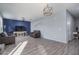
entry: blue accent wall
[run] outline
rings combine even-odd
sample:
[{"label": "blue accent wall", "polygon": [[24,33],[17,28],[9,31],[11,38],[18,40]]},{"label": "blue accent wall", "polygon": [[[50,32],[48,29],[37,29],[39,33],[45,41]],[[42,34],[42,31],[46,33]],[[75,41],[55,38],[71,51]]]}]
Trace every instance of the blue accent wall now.
[{"label": "blue accent wall", "polygon": [[25,29],[28,33],[29,34],[31,30],[31,22],[29,21],[22,21],[18,20],[10,19],[3,18],[3,30],[7,32],[8,34],[8,32],[12,32],[15,31],[15,26],[23,26],[27,29]]}]

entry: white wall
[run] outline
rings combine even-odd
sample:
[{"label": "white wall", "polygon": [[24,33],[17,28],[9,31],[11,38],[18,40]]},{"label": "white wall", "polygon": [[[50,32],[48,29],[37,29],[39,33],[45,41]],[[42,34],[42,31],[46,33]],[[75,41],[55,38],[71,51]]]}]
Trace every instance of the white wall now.
[{"label": "white wall", "polygon": [[67,39],[68,41],[73,39],[73,33],[75,30],[75,20],[74,22],[75,17],[74,19],[73,16],[68,12],[66,12],[67,16],[66,14],[67,24]]},{"label": "white wall", "polygon": [[[79,19],[75,19],[75,26],[79,28]],[[78,30],[79,32],[79,29]]]},{"label": "white wall", "polygon": [[4,32],[3,31],[3,23],[1,15],[0,17],[0,33]]},{"label": "white wall", "polygon": [[[76,4],[51,4],[53,8],[54,11],[53,16],[50,16],[50,17],[43,17],[43,18],[40,18],[33,22],[32,22],[32,31],[37,29],[37,30],[40,30],[42,34],[42,37],[46,38],[45,38],[50,40],[60,41],[61,42],[67,43],[68,40],[71,40],[73,38],[73,34],[72,34],[74,30],[74,28],[75,26],[74,26],[74,20],[73,17],[70,14],[66,13],[66,11],[67,9],[71,9],[76,6]],[[67,23],[69,22],[70,23],[70,25],[67,25]],[[66,18],[66,17],[68,17]],[[67,21],[68,20],[68,22]],[[67,15],[67,16],[66,16]]]},{"label": "white wall", "polygon": [[47,17],[47,16],[39,19],[35,21],[32,21],[32,29],[31,27],[32,31],[35,30],[40,30],[43,38],[50,39],[48,40],[53,40],[61,42],[67,43],[66,38],[66,12],[65,8],[60,8],[61,5],[61,7],[64,5],[60,4],[55,5],[54,3],[53,7],[55,8],[55,12],[53,16],[51,16]]}]

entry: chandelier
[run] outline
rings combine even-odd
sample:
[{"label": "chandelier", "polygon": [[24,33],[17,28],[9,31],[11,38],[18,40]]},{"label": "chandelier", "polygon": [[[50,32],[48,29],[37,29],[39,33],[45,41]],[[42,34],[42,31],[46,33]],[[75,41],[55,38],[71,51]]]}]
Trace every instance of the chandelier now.
[{"label": "chandelier", "polygon": [[48,3],[45,8],[43,10],[43,15],[46,16],[51,16],[53,12],[53,11],[52,7],[49,7]]}]

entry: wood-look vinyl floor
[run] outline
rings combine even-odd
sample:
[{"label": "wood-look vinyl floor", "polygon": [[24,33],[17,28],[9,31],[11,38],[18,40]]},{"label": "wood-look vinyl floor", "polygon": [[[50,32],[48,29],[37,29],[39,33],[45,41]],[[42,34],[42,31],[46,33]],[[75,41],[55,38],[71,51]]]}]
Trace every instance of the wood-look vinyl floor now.
[{"label": "wood-look vinyl floor", "polygon": [[66,45],[66,44],[54,41],[40,38],[35,39],[37,38],[25,37],[17,37],[16,40],[16,44],[6,46],[5,50],[3,54],[3,55],[7,55],[12,51],[14,47],[16,47],[19,42],[26,41],[28,42],[21,54],[22,55],[60,55],[64,54],[65,49]]},{"label": "wood-look vinyl floor", "polygon": [[42,39],[38,39],[30,38],[32,39],[28,40],[28,43],[21,54],[24,55],[60,55],[64,54],[65,49],[66,45],[66,44],[54,41],[50,40]]},{"label": "wood-look vinyl floor", "polygon": [[21,54],[22,55],[78,55],[79,53],[79,45],[78,47],[79,43],[79,40],[77,40],[75,39],[69,42],[68,43],[68,44],[58,42],[51,40],[44,39],[40,38],[32,38],[28,36],[29,37],[17,37],[16,40],[16,44],[14,44],[6,46],[4,53],[1,55],[7,55],[16,47],[18,43],[25,41],[27,41],[27,44],[23,50]]},{"label": "wood-look vinyl floor", "polygon": [[67,48],[67,55],[79,55],[79,39],[75,39],[71,40],[69,43],[68,41]]}]

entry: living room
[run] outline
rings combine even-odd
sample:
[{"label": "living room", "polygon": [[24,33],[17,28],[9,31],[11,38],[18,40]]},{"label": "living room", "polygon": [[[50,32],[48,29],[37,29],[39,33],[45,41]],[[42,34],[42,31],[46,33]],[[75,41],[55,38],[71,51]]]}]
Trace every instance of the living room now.
[{"label": "living room", "polygon": [[[48,4],[44,3],[28,3],[30,4],[26,3],[0,3],[0,45],[1,55],[58,55],[69,54],[67,48],[66,50],[68,43],[67,29],[66,25],[67,27],[67,21],[66,16],[67,16],[66,12],[74,7],[79,5],[79,4],[71,3],[66,3],[68,4],[62,3],[46,3]],[[63,8],[60,8],[61,7]]]}]

